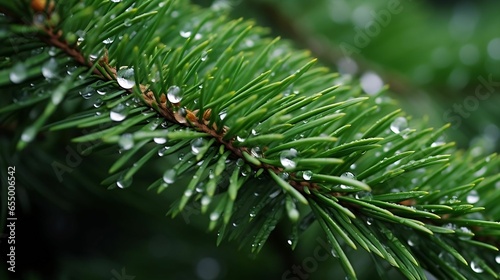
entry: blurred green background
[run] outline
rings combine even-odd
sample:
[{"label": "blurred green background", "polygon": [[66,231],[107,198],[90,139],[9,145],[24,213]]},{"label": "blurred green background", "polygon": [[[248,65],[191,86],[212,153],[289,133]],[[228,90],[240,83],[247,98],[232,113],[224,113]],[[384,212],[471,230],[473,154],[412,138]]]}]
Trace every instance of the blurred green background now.
[{"label": "blurred green background", "polygon": [[[16,165],[19,222],[17,229],[19,279],[111,279],[115,280],[166,279],[343,279],[343,273],[333,257],[321,258],[326,253],[317,239],[320,231],[314,226],[304,233],[294,253],[287,244],[287,225],[283,224],[273,234],[262,252],[256,256],[250,255],[248,248],[239,249],[237,240],[216,246],[216,233],[206,233],[207,217],[200,214],[196,204],[190,206],[185,214],[172,219],[164,215],[177,195],[173,189],[159,195],[141,187],[148,178],[134,177],[134,187],[124,190],[105,190],[98,179],[106,177],[106,169],[116,157],[116,151],[78,156],[70,152],[78,150],[77,145],[69,144],[70,132],[50,134],[21,153],[12,154],[14,136],[4,131],[0,132],[2,182],[6,182],[6,166]],[[271,34],[293,41],[298,48],[307,48],[324,64],[341,73],[344,80],[360,80],[364,90],[370,93],[388,83],[392,97],[414,118],[427,118],[430,126],[439,127],[447,123],[453,124],[447,133],[447,141],[456,141],[460,148],[474,147],[484,154],[499,151],[500,123],[500,23],[500,2],[496,1],[324,0],[265,0],[207,1],[194,1],[211,9],[231,9],[231,17],[254,18],[259,25],[269,27]],[[374,279],[375,270],[369,257],[362,252],[354,252],[352,258],[361,279]],[[53,170],[54,159],[63,164],[69,160],[79,162],[59,180]],[[150,170],[160,175],[165,163],[159,161]],[[302,274],[293,272],[295,266],[302,266]],[[9,277],[2,268],[0,279]],[[401,276],[392,271],[394,280]],[[46,153],[34,153],[35,148]]]}]

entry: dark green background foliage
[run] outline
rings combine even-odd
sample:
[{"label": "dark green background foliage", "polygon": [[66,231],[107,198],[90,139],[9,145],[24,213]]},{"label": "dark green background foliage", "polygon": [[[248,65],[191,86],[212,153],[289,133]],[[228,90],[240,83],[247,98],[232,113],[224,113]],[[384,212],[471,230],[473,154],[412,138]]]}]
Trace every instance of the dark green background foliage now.
[{"label": "dark green background foliage", "polygon": [[[0,177],[2,184],[2,207],[5,202],[7,166],[16,165],[17,199],[17,277],[24,279],[327,279],[342,279],[356,275],[360,279],[434,279],[492,279],[500,273],[499,235],[500,162],[494,153],[499,151],[500,25],[498,1],[446,3],[442,1],[245,0],[241,1],[194,1],[199,7],[183,1],[139,1],[129,9],[133,1],[58,1],[50,20],[29,10],[29,1],[0,1],[0,39]],[[134,67],[135,84],[150,85],[157,99],[173,85],[179,85],[185,94],[181,104],[190,110],[212,108],[210,119],[220,129],[226,124],[235,146],[248,146],[250,158],[228,153],[212,137],[167,121],[142,103],[138,85],[130,91],[103,77],[111,72],[98,65],[93,73],[88,66],[109,54],[109,67]],[[67,44],[77,46],[87,61],[85,66],[46,40],[39,28],[44,25],[59,27]],[[283,168],[280,152],[298,149],[297,168],[254,177],[260,164]],[[299,182],[310,171],[319,191],[297,193],[283,178],[286,171]],[[268,146],[262,159],[249,149]],[[123,121],[111,121],[110,112],[127,116]],[[1,266],[0,279],[15,279]],[[174,183],[166,184],[172,177],[171,169],[178,173]],[[391,202],[417,203],[412,208]],[[336,199],[329,194],[344,193]],[[255,22],[234,19],[254,18]],[[7,212],[3,206],[2,223]],[[286,39],[274,42],[274,36]],[[22,72],[23,78],[11,76]]]}]

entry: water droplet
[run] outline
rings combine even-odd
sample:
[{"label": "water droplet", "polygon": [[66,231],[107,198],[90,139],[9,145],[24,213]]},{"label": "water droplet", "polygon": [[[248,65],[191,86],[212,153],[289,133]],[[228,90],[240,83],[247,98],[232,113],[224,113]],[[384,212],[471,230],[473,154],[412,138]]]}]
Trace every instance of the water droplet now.
[{"label": "water droplet", "polygon": [[156,137],[152,140],[157,144],[165,144],[167,142],[167,138],[163,137]]},{"label": "water droplet", "polygon": [[450,264],[454,265],[456,262],[456,260],[454,256],[448,252],[444,251],[442,252],[440,252],[438,256],[440,259],[449,264]]},{"label": "water droplet", "polygon": [[236,165],[239,167],[243,166],[245,162],[244,161],[242,158],[238,158],[237,162],[236,160]]},{"label": "water droplet", "polygon": [[285,172],[279,174],[280,178],[282,178],[284,180],[288,180],[289,178],[289,173]]},{"label": "water droplet", "polygon": [[407,241],[408,245],[412,247],[416,246],[418,244],[418,240],[419,240],[417,236],[415,234],[411,234],[413,235],[410,235]]},{"label": "water droplet", "polygon": [[432,147],[440,146],[445,144],[445,141],[443,136],[441,136],[431,144],[431,148]]},{"label": "water droplet", "polygon": [[113,108],[112,108],[110,112],[110,116],[111,120],[119,122],[123,120],[127,117],[128,113],[128,107],[123,104],[124,103],[120,103]]},{"label": "water droplet", "polygon": [[373,218],[368,217],[366,220],[367,225],[370,225],[368,226],[372,225],[373,221]]},{"label": "water droplet", "polygon": [[163,181],[168,184],[171,184],[175,182],[176,176],[176,171],[173,169],[169,169],[165,171],[163,175]]},{"label": "water droplet", "polygon": [[250,166],[248,165],[243,166],[240,170],[241,171],[240,174],[244,177],[248,176],[252,171]]},{"label": "water droplet", "polygon": [[104,44],[110,44],[114,42],[114,38],[113,37],[109,37],[111,38],[108,38],[104,40],[103,41]]},{"label": "water droplet", "polygon": [[42,72],[43,76],[47,79],[51,79],[56,77],[57,75],[57,71],[58,65],[55,59],[53,58],[51,58],[43,64],[42,68]]},{"label": "water droplet", "polygon": [[18,84],[25,80],[27,77],[27,70],[25,64],[21,62],[17,62],[12,68],[9,77],[12,83]]},{"label": "water droplet", "polygon": [[487,167],[485,166],[482,167],[482,168],[474,173],[474,176],[479,177],[483,176],[486,172],[487,171]]},{"label": "water droplet", "polygon": [[167,91],[167,97],[170,102],[174,104],[176,104],[180,102],[182,100],[183,96],[182,91],[180,87],[174,85],[174,86],[169,87]]},{"label": "water droplet", "polygon": [[101,98],[97,98],[94,103],[93,105],[95,108],[99,108],[101,105],[102,107],[103,101]]},{"label": "water droplet", "polygon": [[473,204],[478,202],[480,198],[478,192],[476,190],[472,190],[474,191],[471,191],[468,195],[466,199],[468,203]]},{"label": "water droplet", "polygon": [[191,197],[193,193],[193,191],[189,189],[185,190],[185,191],[183,195],[187,197]]},{"label": "water droplet", "polygon": [[371,200],[373,195],[372,194],[371,192],[365,191],[360,191],[355,194],[355,198],[358,199],[360,199]]},{"label": "water droplet", "polygon": [[180,36],[184,38],[189,38],[191,36],[192,32],[190,31],[180,31]]},{"label": "water droplet", "polygon": [[257,158],[262,158],[262,152],[260,147],[252,147],[250,151],[252,155],[253,156]]},{"label": "water droplet", "polygon": [[499,264],[500,264],[500,254],[495,257],[495,262]]},{"label": "water droplet", "polygon": [[224,120],[227,115],[227,110],[224,110],[220,112],[219,115],[220,119],[223,120]]},{"label": "water droplet", "polygon": [[135,86],[134,73],[134,69],[132,68],[123,68],[117,71],[117,81],[120,86],[125,89],[130,89]]},{"label": "water droplet", "polygon": [[123,172],[120,176],[116,183],[116,185],[120,188],[125,188],[129,187],[132,183],[132,177],[126,181],[124,177],[126,172]]},{"label": "water droplet", "polygon": [[79,92],[80,95],[85,99],[90,99],[92,96],[94,92],[94,89],[92,87],[88,86],[86,87],[80,91]]},{"label": "water droplet", "polygon": [[203,53],[202,51],[201,58],[200,56],[201,61],[206,61],[208,58],[208,52],[204,51]]},{"label": "water droplet", "polygon": [[363,74],[361,78],[360,79],[361,86],[364,91],[369,95],[373,95],[381,91],[384,85],[382,80],[376,73],[372,72],[368,72],[364,74]]},{"label": "water droplet", "polygon": [[249,214],[250,217],[252,218],[256,217],[256,214],[253,209]]},{"label": "water droplet", "polygon": [[166,146],[158,150],[158,156],[162,157],[163,156],[165,155],[167,151],[170,147],[168,146]]},{"label": "water droplet", "polygon": [[278,196],[281,192],[281,190],[277,190],[275,191],[269,195],[269,198],[274,198]]},{"label": "water droplet", "polygon": [[[355,176],[353,173],[349,172],[346,172],[344,173],[339,177],[344,178],[352,179],[356,177]],[[340,188],[345,189],[350,189],[353,187],[341,184],[340,187]]]},{"label": "water droplet", "polygon": [[472,262],[471,260],[470,266],[473,271],[477,273],[483,273],[483,271],[484,271],[482,267],[480,267],[478,263],[476,262],[478,261],[473,260]]},{"label": "water droplet", "polygon": [[460,232],[464,234],[462,235],[460,235],[459,238],[463,240],[470,240],[474,235],[474,234],[471,229],[470,229],[466,227],[459,227],[456,232]]},{"label": "water droplet", "polygon": [[126,133],[122,135],[121,136],[118,142],[118,143],[123,150],[128,150],[132,148],[134,144],[134,142],[133,135],[130,133]]},{"label": "water droplet", "polygon": [[36,129],[33,127],[27,127],[23,132],[21,136],[21,140],[24,142],[31,142],[34,138],[36,134]]},{"label": "water droplet", "polygon": [[206,206],[209,205],[211,201],[211,197],[207,196],[203,196],[201,200],[201,204],[202,206]]},{"label": "water droplet", "polygon": [[129,27],[132,25],[131,20],[128,18],[124,20],[124,26]]},{"label": "water droplet", "polygon": [[96,90],[96,92],[100,95],[105,95],[106,93],[105,89],[101,89],[103,88]]},{"label": "water droplet", "polygon": [[192,152],[194,155],[198,155],[201,151],[202,149],[206,144],[206,140],[203,138],[198,138],[191,141],[191,148]]},{"label": "water droplet", "polygon": [[123,0],[111,0],[111,2],[118,3],[122,1]]},{"label": "water droplet", "polygon": [[334,258],[338,258],[339,257],[336,251],[334,250],[336,249],[331,248],[330,252],[331,254]]},{"label": "water droplet", "polygon": [[220,213],[218,212],[212,212],[210,215],[210,219],[211,221],[215,221],[219,219],[220,215]]},{"label": "water droplet", "polygon": [[202,193],[203,191],[204,183],[200,182],[196,185],[195,191],[198,193]]},{"label": "water droplet", "polygon": [[392,132],[398,134],[402,131],[408,128],[408,123],[405,117],[398,117],[392,122],[390,128]]},{"label": "water droplet", "polygon": [[304,171],[302,175],[303,179],[308,181],[311,180],[312,176],[313,176],[313,172],[309,170],[305,171]]},{"label": "water droplet", "polygon": [[283,167],[288,168],[286,169],[291,169],[295,168],[297,164],[294,160],[297,156],[298,153],[297,150],[292,148],[292,149],[284,151],[281,152],[280,157],[280,161]]}]

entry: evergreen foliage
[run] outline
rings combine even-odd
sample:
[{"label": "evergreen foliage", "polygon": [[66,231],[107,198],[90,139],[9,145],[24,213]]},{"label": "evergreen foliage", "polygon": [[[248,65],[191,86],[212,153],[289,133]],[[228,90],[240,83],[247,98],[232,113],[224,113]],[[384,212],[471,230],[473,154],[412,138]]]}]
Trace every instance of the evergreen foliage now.
[{"label": "evergreen foliage", "polygon": [[[384,264],[389,263],[409,279],[426,279],[424,269],[441,279],[493,279],[499,276],[498,251],[500,231],[499,159],[494,154],[482,159],[474,151],[462,152],[442,140],[441,135],[448,126],[435,130],[427,128],[425,121],[408,118],[386,94],[387,88],[375,95],[367,95],[356,81],[349,81],[321,65],[306,52],[294,49],[288,41],[268,38],[268,31],[244,19],[230,20],[225,9],[203,9],[183,1],[109,1],[97,0],[75,1],[2,1],[0,5],[1,71],[0,124],[14,134],[10,153],[18,152],[49,134],[64,137],[61,131],[83,129],[87,132],[72,138],[73,143],[87,143],[86,151],[99,151],[104,154],[120,153],[102,184],[110,189],[134,187],[133,177],[144,173],[151,179],[148,189],[156,192],[183,189],[169,213],[176,217],[190,202],[200,201],[210,230],[218,230],[217,242],[235,239],[245,251],[259,252],[276,226],[288,227],[290,234],[289,244],[295,249],[301,233],[317,222],[324,232],[347,277],[355,280],[356,271],[345,252],[362,249],[370,253],[379,273],[384,276]],[[68,172],[66,165],[52,164],[56,176]],[[152,165],[163,167],[160,174],[151,169]]]}]

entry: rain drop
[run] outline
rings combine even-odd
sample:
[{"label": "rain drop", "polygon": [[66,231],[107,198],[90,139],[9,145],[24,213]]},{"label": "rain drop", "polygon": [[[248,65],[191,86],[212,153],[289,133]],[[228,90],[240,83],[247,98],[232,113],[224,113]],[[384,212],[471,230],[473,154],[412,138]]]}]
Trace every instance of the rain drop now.
[{"label": "rain drop", "polygon": [[108,38],[104,40],[103,41],[104,44],[109,44],[113,43],[114,39],[115,38],[109,37],[111,38]]},{"label": "rain drop", "polygon": [[262,158],[262,152],[260,147],[252,147],[250,151],[252,155],[253,156],[257,158]]},{"label": "rain drop", "polygon": [[362,88],[367,94],[372,95],[376,94],[376,93],[380,92],[384,85],[382,80],[376,73],[372,72],[368,72],[364,74],[363,74],[360,80],[361,86]]},{"label": "rain drop", "polygon": [[474,190],[470,192],[466,199],[467,201],[467,203],[473,204],[478,202],[480,198],[478,192],[475,190]]},{"label": "rain drop", "polygon": [[188,31],[180,31],[180,36],[184,38],[189,38],[191,36],[192,32]]},{"label": "rain drop", "polygon": [[408,128],[408,124],[406,119],[403,117],[398,117],[391,123],[390,127],[391,131],[397,134],[398,134],[402,131]]},{"label": "rain drop", "polygon": [[134,69],[132,68],[123,68],[117,71],[117,81],[120,86],[125,89],[130,89],[135,85],[134,74]]},{"label": "rain drop", "polygon": [[292,169],[296,167],[297,163],[294,161],[297,156],[298,153],[297,150],[292,148],[292,149],[281,152],[280,157],[280,161],[283,167],[287,168],[288,169]]},{"label": "rain drop", "polygon": [[99,95],[105,95],[106,93],[107,92],[103,89],[98,89],[97,92]]},{"label": "rain drop", "polygon": [[483,273],[484,270],[479,265],[476,261],[471,261],[470,266],[473,271],[477,273]]},{"label": "rain drop", "polygon": [[495,258],[495,262],[499,264],[500,264],[500,255],[497,255]]},{"label": "rain drop", "polygon": [[184,196],[188,197],[191,197],[193,193],[193,191],[189,189],[187,189],[186,191],[185,189]]},{"label": "rain drop", "polygon": [[206,206],[209,205],[211,201],[211,197],[207,196],[203,196],[201,200],[201,204],[202,206]]},{"label": "rain drop", "polygon": [[165,171],[163,175],[163,179],[165,183],[170,184],[174,183],[176,178],[176,171],[173,169],[169,169]]},{"label": "rain drop", "polygon": [[313,174],[312,171],[308,170],[309,171],[304,171],[302,175],[303,179],[308,181],[311,180]]},{"label": "rain drop", "polygon": [[99,108],[103,103],[103,100],[99,98],[97,98],[94,103],[93,105],[95,108]]},{"label": "rain drop", "polygon": [[355,198],[358,199],[360,199],[371,200],[373,196],[371,192],[365,191],[360,191],[355,194]]},{"label": "rain drop", "polygon": [[16,84],[17,84],[23,81],[27,78],[27,71],[26,67],[23,63],[19,62],[15,64],[11,70],[9,77],[11,81],[12,82]]},{"label": "rain drop", "polygon": [[216,212],[214,212],[210,214],[210,219],[211,221],[215,221],[220,217],[220,213]]},{"label": "rain drop", "polygon": [[192,152],[194,155],[198,155],[201,151],[204,146],[205,146],[206,142],[207,141],[203,138],[196,138],[198,139],[194,139],[191,143],[191,148]]},{"label": "rain drop", "polygon": [[57,72],[56,71],[58,67],[58,65],[55,59],[54,58],[50,58],[48,61],[43,64],[42,69],[42,73],[45,78],[50,79],[54,78],[57,76]]},{"label": "rain drop", "polygon": [[170,147],[166,146],[158,150],[158,156],[162,157],[163,156],[164,156],[166,152]]},{"label": "rain drop", "polygon": [[124,177],[125,173],[126,172],[123,172],[117,181],[116,184],[119,188],[125,188],[129,187],[132,183],[132,177],[127,180],[126,181]]},{"label": "rain drop", "polygon": [[208,53],[205,51],[203,52],[202,52],[201,56],[200,60],[201,58],[201,61],[206,61],[208,57]]},{"label": "rain drop", "polygon": [[167,141],[167,139],[163,137],[156,137],[152,140],[157,144],[165,144]]},{"label": "rain drop", "polygon": [[167,91],[167,97],[170,102],[174,104],[175,104],[179,103],[182,99],[183,98],[182,93],[182,91],[180,87],[174,85],[174,86],[169,87]]},{"label": "rain drop", "polygon": [[444,137],[441,136],[431,144],[431,147],[434,147],[444,145],[445,143]]},{"label": "rain drop", "polygon": [[[353,173],[349,172],[346,172],[344,173],[339,177],[344,178],[353,179],[355,177]],[[340,187],[340,188],[345,189],[351,189],[352,187],[345,185],[341,184]]]},{"label": "rain drop", "polygon": [[220,112],[219,115],[220,119],[223,120],[224,120],[227,115],[227,112],[228,111],[224,110]]},{"label": "rain drop", "polygon": [[484,166],[473,174],[475,175],[473,176],[479,177],[483,176],[486,172],[487,171],[487,167],[485,166]]},{"label": "rain drop", "polygon": [[24,142],[31,142],[34,138],[36,134],[36,129],[33,127],[27,127],[23,132],[21,136],[21,140]]},{"label": "rain drop", "polygon": [[246,139],[246,138],[239,136],[237,136],[236,139],[239,143],[240,141],[240,143],[245,141]]},{"label": "rain drop", "polygon": [[118,142],[118,143],[123,150],[128,150],[132,148],[134,144],[134,142],[133,135],[130,133],[126,133],[122,135],[121,136]]},{"label": "rain drop", "polygon": [[110,116],[111,120],[118,122],[122,121],[127,117],[128,113],[128,107],[123,104],[124,103],[120,103],[114,107],[110,112]]},{"label": "rain drop", "polygon": [[94,92],[94,89],[92,87],[88,86],[86,87],[80,91],[79,90],[79,94],[83,97],[82,98],[86,99],[90,99],[92,96]]}]

